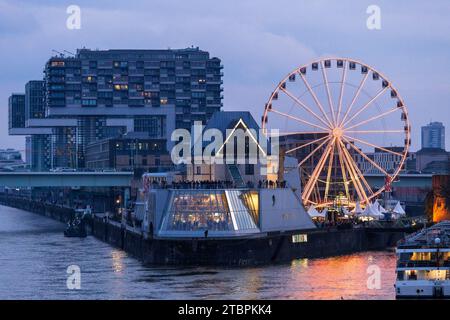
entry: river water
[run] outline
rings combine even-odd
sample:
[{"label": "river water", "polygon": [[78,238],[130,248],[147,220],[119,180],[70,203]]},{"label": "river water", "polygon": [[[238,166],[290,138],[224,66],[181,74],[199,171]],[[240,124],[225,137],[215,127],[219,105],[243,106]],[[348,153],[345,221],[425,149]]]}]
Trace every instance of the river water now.
[{"label": "river water", "polygon": [[[63,231],[65,226],[61,223],[39,215],[8,207],[0,206],[0,299],[342,299],[393,299],[395,294],[393,286],[395,279],[395,254],[391,251],[368,252],[323,259],[300,259],[287,264],[242,269],[201,267],[187,268],[157,267],[143,267],[141,263],[120,250],[112,247],[90,236],[83,239],[63,237]],[[67,268],[71,265],[79,266],[81,273],[80,289],[67,289]],[[380,287],[369,289],[367,283],[372,265],[378,266],[380,271]]]}]

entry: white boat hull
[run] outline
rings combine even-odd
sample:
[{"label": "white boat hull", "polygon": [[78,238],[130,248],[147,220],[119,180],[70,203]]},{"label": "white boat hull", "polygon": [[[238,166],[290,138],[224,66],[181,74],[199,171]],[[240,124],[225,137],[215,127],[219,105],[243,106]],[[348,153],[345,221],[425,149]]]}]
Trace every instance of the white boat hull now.
[{"label": "white boat hull", "polygon": [[414,280],[410,281],[396,281],[396,298],[401,299],[409,298],[418,299],[450,298],[450,280],[441,281],[425,280]]}]

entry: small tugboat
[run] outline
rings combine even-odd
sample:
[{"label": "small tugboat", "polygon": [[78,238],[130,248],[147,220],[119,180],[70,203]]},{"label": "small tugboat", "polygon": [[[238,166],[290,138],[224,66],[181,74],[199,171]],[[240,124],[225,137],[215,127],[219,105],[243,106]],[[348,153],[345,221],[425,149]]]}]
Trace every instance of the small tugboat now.
[{"label": "small tugboat", "polygon": [[76,208],[74,217],[68,222],[66,230],[64,232],[64,236],[69,237],[86,237],[87,235],[86,224],[85,222],[87,217],[90,216],[91,212],[89,205],[86,209],[77,209]]},{"label": "small tugboat", "polygon": [[435,298],[450,298],[450,221],[445,221],[411,235],[400,241],[397,247],[397,278],[395,286],[396,290],[396,296],[398,299],[409,298],[424,298],[428,299]]}]

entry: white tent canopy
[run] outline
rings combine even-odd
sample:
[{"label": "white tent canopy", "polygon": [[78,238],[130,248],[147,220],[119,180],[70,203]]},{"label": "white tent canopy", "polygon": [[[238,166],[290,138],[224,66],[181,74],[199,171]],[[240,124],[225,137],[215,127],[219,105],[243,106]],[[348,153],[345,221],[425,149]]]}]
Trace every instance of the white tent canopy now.
[{"label": "white tent canopy", "polygon": [[311,218],[324,218],[326,214],[326,209],[324,209],[320,214],[317,210],[313,205],[311,205],[308,210],[307,212]]},{"label": "white tent canopy", "polygon": [[389,212],[378,202],[374,202],[377,204],[377,208],[379,212],[385,214],[383,213]]},{"label": "white tent canopy", "polygon": [[363,212],[362,208],[361,207],[360,202],[357,202],[355,207],[351,212],[355,214],[362,214]]},{"label": "white tent canopy", "polygon": [[377,208],[377,206],[378,205],[369,203],[365,208],[361,216],[370,217],[376,219],[384,218],[384,214],[380,213]]},{"label": "white tent canopy", "polygon": [[399,201],[398,201],[396,205],[393,210],[394,213],[401,215],[405,215],[406,213],[402,207]]}]

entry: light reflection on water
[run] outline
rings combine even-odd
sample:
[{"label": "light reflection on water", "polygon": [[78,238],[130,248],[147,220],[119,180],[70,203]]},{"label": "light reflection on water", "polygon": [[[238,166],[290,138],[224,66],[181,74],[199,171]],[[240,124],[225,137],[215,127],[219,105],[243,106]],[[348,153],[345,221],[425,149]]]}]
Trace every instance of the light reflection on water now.
[{"label": "light reflection on water", "polygon": [[[34,214],[11,208],[0,206],[0,299],[255,299],[342,299],[394,299],[395,257],[393,252],[369,252],[324,259],[300,259],[287,264],[242,269],[201,267],[186,268],[164,267],[145,267],[124,252],[114,248],[92,237],[82,239],[74,238],[67,238],[63,236],[64,225],[53,220]],[[66,270],[72,263],[81,267],[81,290],[68,290],[66,286],[67,275]],[[371,264],[377,264],[381,269],[381,290],[367,290],[367,267]]]}]

